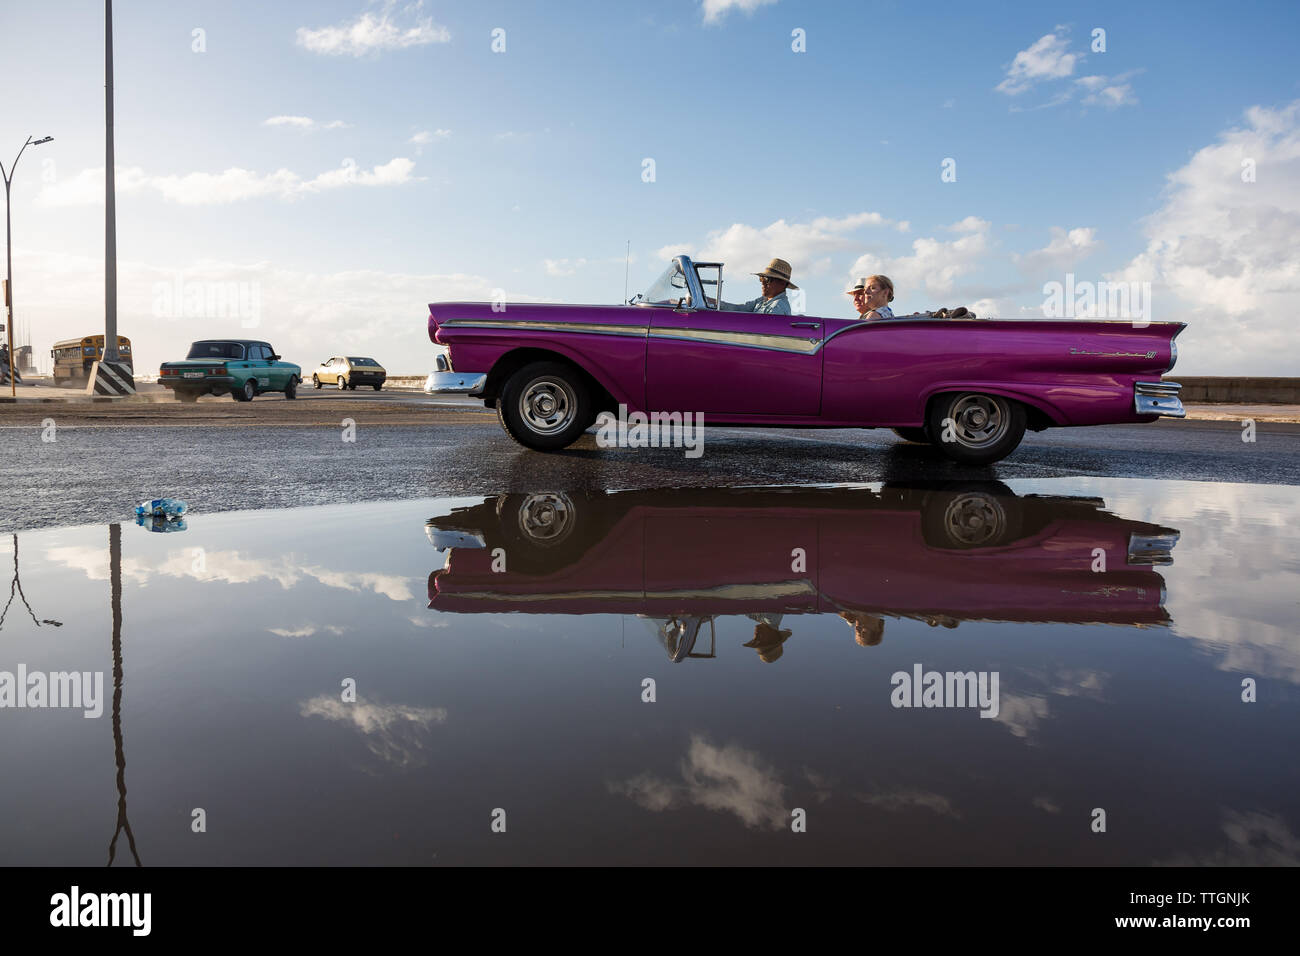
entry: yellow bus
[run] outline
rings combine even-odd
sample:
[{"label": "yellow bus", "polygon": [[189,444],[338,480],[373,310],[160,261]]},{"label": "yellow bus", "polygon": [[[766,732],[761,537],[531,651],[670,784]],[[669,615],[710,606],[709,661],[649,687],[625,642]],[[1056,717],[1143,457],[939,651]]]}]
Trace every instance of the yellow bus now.
[{"label": "yellow bus", "polygon": [[[84,383],[88,381],[94,361],[102,359],[105,336],[100,334],[76,339],[70,339],[55,343],[51,351],[53,362],[53,379],[55,385],[67,383]],[[130,338],[118,335],[118,349],[121,360],[128,366],[132,365]]]}]

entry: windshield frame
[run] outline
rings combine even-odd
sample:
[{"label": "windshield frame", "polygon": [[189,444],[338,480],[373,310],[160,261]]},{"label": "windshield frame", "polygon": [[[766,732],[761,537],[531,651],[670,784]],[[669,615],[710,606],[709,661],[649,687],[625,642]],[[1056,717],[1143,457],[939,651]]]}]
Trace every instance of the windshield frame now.
[{"label": "windshield frame", "polygon": [[[644,293],[639,293],[631,304],[642,306],[661,308],[671,308],[681,311],[693,311],[707,306],[699,276],[689,256],[680,255],[672,258],[669,264]],[[648,293],[664,282],[665,286],[672,286],[666,281],[670,275],[680,274],[684,278],[686,295],[676,300],[652,301],[647,298]],[[719,277],[721,265],[719,264]]]}]

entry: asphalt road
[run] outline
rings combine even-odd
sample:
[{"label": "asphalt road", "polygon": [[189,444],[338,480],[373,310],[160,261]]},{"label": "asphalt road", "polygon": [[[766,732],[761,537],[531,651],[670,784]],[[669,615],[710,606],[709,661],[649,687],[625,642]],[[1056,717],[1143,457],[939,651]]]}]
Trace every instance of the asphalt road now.
[{"label": "asphalt road", "polygon": [[[999,479],[1082,475],[1264,483],[1300,484],[1300,425],[1259,423],[1254,443],[1242,442],[1242,427],[1234,422],[1162,421],[1147,425],[1059,429],[1030,435],[1010,458],[984,469],[954,466],[926,447],[901,443],[888,430],[709,429],[702,458],[686,459],[681,449],[602,449],[591,433],[564,452],[544,454],[523,450],[506,437],[492,412],[467,399],[407,393],[309,393],[305,402],[266,396],[248,405],[213,398],[188,407],[177,404],[5,406],[0,412],[0,476],[5,492],[0,509],[0,530],[14,530],[129,519],[138,500],[165,495],[184,498],[195,513],[418,497],[528,491],[962,479]],[[355,441],[345,441],[344,419],[355,421]],[[53,442],[42,423],[54,420]]]}]

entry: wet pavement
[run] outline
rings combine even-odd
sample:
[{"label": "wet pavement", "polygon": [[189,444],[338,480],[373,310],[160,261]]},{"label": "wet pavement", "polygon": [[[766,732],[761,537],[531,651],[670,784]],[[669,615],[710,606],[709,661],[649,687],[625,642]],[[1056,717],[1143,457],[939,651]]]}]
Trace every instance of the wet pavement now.
[{"label": "wet pavement", "polygon": [[[1300,504],[1293,486],[1218,482],[1005,477],[1005,483],[897,480],[864,486],[649,490],[605,494],[557,484],[547,491],[192,516],[166,534],[128,523],[27,531],[0,537],[0,567],[15,578],[0,630],[1,864],[115,865],[529,863],[1300,864],[1300,645],[1295,626],[1300,605]],[[19,668],[27,675],[79,671],[101,692],[73,707],[11,707]]]},{"label": "wet pavement", "polygon": [[[691,487],[947,479],[1015,479],[1072,476],[1095,476],[1300,484],[1300,425],[1259,422],[1248,436],[1241,423],[1165,421],[1144,425],[1057,429],[1029,434],[1014,455],[990,467],[974,469],[955,465],[924,446],[902,443],[888,430],[714,429],[707,431],[703,457],[690,459],[679,448],[604,449],[590,433],[564,452],[544,454],[521,449],[503,433],[493,412],[471,407],[425,407],[407,403],[347,402],[277,402],[300,416],[318,416],[329,425],[258,424],[262,410],[278,403],[225,406],[200,412],[233,416],[219,425],[55,426],[54,441],[42,441],[41,410],[24,412],[33,423],[0,428],[0,531],[124,519],[138,500],[162,496],[183,497],[197,513],[360,501],[566,489]],[[89,406],[90,414],[112,417],[115,410]],[[387,415],[412,415],[392,425]],[[138,413],[156,414],[157,406],[144,406]]]}]

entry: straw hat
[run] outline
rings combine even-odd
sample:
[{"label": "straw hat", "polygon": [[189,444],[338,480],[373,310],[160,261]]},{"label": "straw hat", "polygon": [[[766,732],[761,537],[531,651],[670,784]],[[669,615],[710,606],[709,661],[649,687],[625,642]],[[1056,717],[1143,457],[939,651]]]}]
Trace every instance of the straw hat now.
[{"label": "straw hat", "polygon": [[764,270],[753,275],[765,276],[786,282],[789,289],[798,290],[797,286],[790,281],[792,272],[791,265],[785,260],[778,258],[773,258]]},{"label": "straw hat", "polygon": [[853,295],[864,290],[866,282],[866,278],[860,278],[856,280],[855,284],[845,290],[845,294]]},{"label": "straw hat", "polygon": [[779,629],[764,620],[756,624],[753,639],[741,646],[756,649],[761,662],[772,663],[783,655],[783,644],[792,634],[791,629]]}]

